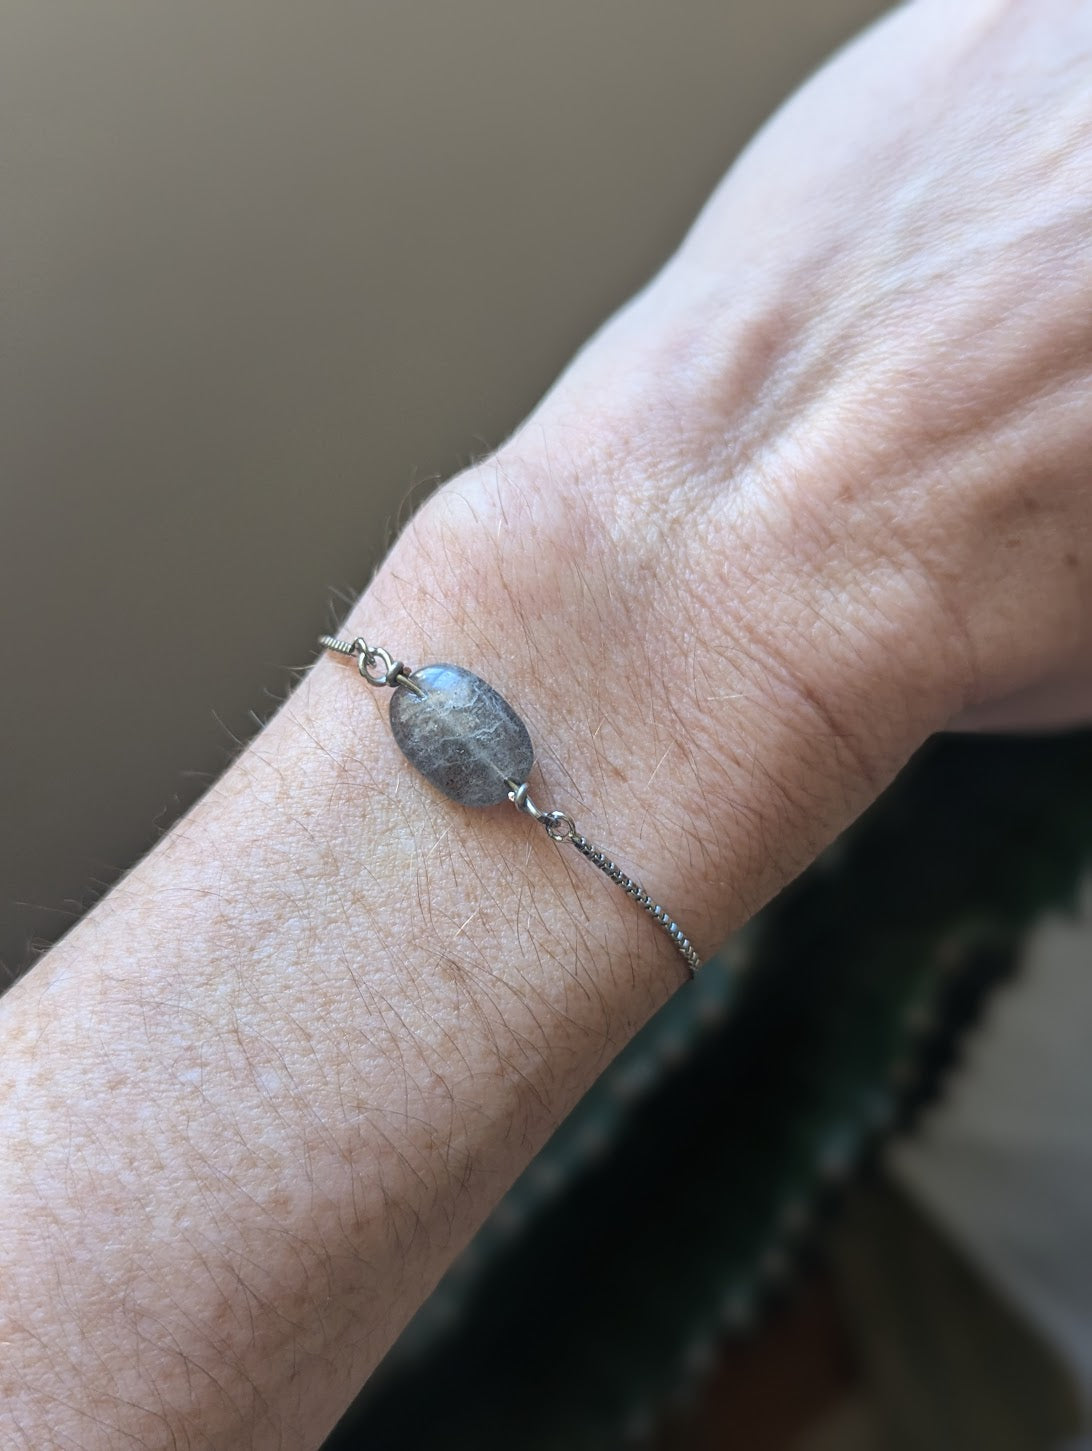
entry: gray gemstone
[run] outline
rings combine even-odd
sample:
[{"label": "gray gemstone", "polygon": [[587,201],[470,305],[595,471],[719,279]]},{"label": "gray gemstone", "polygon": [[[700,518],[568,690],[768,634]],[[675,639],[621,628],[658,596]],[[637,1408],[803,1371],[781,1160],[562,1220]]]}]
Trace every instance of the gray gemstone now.
[{"label": "gray gemstone", "polygon": [[407,759],[437,788],[458,803],[473,806],[489,806],[507,799],[507,780],[525,782],[535,759],[527,728],[512,708],[491,686],[467,670],[450,664],[432,664],[414,671],[409,678],[425,693],[421,696],[407,686],[396,686],[390,702],[390,724],[395,740]]}]

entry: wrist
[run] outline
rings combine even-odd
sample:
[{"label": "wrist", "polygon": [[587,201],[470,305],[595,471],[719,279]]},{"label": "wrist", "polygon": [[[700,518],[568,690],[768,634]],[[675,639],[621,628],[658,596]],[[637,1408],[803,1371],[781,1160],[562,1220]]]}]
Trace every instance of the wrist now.
[{"label": "wrist", "polygon": [[[554,840],[506,801],[481,809],[451,800],[414,770],[395,744],[389,721],[391,693],[366,685],[348,662],[328,656],[317,664],[285,710],[284,730],[300,750],[318,740],[323,758],[338,762],[345,805],[365,795],[383,818],[382,838],[369,863],[373,905],[382,919],[395,921],[411,884],[435,931],[401,953],[415,976],[425,980],[436,970],[438,957],[472,986],[483,964],[515,994],[514,1016],[578,993],[595,1009],[575,1016],[615,1051],[687,973],[672,943],[629,899],[570,848]],[[472,495],[485,471],[460,478],[408,528],[337,632],[343,638],[363,637],[392,651],[410,672],[438,662],[454,663],[480,676],[502,694],[528,728],[536,760],[526,779],[538,809],[566,811],[576,826],[676,913],[661,889],[662,854],[643,855],[648,824],[638,817],[633,841],[626,840],[626,813],[611,809],[618,774],[601,747],[612,723],[593,720],[583,676],[582,642],[566,633],[580,628],[552,599],[559,579],[548,550],[528,552],[514,572],[505,564],[506,542],[469,529],[455,516],[477,507]],[[633,733],[624,721],[614,728],[620,739]],[[697,944],[704,957],[717,945],[711,940]]]},{"label": "wrist", "polygon": [[[565,810],[669,908],[704,956],[827,843],[880,788],[922,739],[947,719],[943,684],[930,678],[931,660],[910,663],[924,615],[900,562],[863,561],[860,581],[847,570],[847,546],[824,542],[793,522],[794,501],[745,468],[719,490],[656,464],[654,439],[627,453],[616,425],[576,425],[571,416],[526,427],[500,454],[444,486],[417,515],[342,630],[384,643],[412,666],[446,659],[475,671],[501,691],[527,722],[538,756],[531,791],[540,806]],[[652,961],[674,966],[647,923],[594,872],[576,862],[575,889],[582,911],[624,936],[627,917]],[[558,853],[500,813],[488,813],[488,832],[506,854],[524,843],[538,869]],[[436,819],[461,834],[477,816],[415,782]],[[396,774],[410,770],[387,739],[387,759]]]}]

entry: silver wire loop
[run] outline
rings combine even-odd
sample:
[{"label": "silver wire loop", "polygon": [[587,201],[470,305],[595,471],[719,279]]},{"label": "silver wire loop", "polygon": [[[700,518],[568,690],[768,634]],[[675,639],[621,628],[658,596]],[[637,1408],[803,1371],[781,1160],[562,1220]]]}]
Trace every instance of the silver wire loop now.
[{"label": "silver wire loop", "polygon": [[543,818],[545,829],[550,838],[557,842],[571,841],[576,836],[576,828],[573,819],[565,813],[559,810],[554,810],[545,814]]},{"label": "silver wire loop", "polygon": [[[357,667],[360,674],[369,684],[379,687],[391,684],[392,674],[396,675],[401,670],[401,661],[396,670],[394,660],[388,651],[381,647],[368,648],[362,640],[355,643],[365,646],[357,656]],[[370,667],[374,667],[377,660],[381,661],[384,667],[382,673],[373,675],[370,671]]]},{"label": "silver wire loop", "polygon": [[508,797],[519,811],[530,816],[534,819],[541,821],[546,817],[548,813],[541,811],[534,803],[528,795],[528,783],[517,783],[511,780],[505,781],[509,788]]},{"label": "silver wire loop", "polygon": [[559,810],[541,811],[529,797],[527,783],[516,783],[510,780],[505,783],[511,788],[507,795],[517,809],[543,824],[548,835],[556,842],[572,841],[576,834],[575,823],[569,815]]},{"label": "silver wire loop", "polygon": [[[360,676],[373,686],[405,686],[422,698],[426,693],[417,682],[412,679],[412,671],[407,669],[403,661],[394,659],[385,648],[371,645],[360,635],[350,642],[328,635],[323,635],[319,637],[320,645],[336,653],[355,658]],[[382,674],[372,672],[378,660],[383,666]]]}]

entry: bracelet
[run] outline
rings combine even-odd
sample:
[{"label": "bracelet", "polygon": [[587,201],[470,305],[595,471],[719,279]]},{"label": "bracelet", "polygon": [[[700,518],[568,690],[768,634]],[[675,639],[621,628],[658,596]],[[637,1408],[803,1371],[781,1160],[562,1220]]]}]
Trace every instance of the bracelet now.
[{"label": "bracelet", "polygon": [[397,745],[410,763],[447,797],[463,805],[485,807],[509,800],[522,812],[541,822],[553,842],[571,844],[648,912],[668,936],[694,975],[701,962],[689,939],[667,911],[605,854],[577,831],[574,821],[565,811],[541,811],[530,798],[526,779],[534,763],[534,753],[527,727],[506,700],[486,682],[462,667],[440,663],[412,670],[381,647],[370,645],[361,637],[348,641],[322,634],[318,644],[341,656],[355,658],[360,676],[372,686],[393,688],[388,720]]}]

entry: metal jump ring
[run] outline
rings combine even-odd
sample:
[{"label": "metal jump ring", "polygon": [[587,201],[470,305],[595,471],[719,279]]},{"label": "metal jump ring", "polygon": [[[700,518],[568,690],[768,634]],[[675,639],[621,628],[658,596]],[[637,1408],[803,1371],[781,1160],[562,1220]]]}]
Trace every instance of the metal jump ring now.
[{"label": "metal jump ring", "polygon": [[576,828],[575,823],[569,815],[559,810],[553,810],[543,814],[542,819],[547,833],[555,842],[564,842],[569,841],[576,835]]},{"label": "metal jump ring", "polygon": [[[395,662],[389,652],[381,647],[369,647],[365,646],[357,658],[357,667],[360,674],[372,686],[384,686],[390,684],[394,676],[400,673],[403,667],[401,662]],[[369,666],[374,666],[376,660],[381,661],[384,667],[383,674],[373,675],[369,670]],[[363,640],[355,643],[364,644]]]}]

